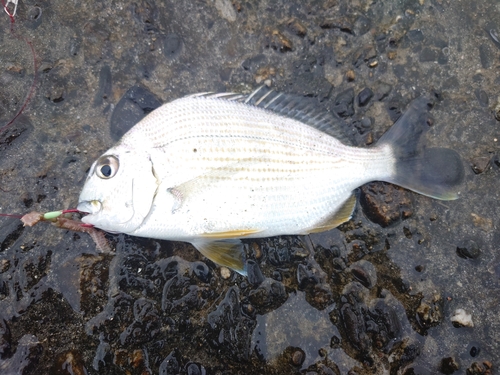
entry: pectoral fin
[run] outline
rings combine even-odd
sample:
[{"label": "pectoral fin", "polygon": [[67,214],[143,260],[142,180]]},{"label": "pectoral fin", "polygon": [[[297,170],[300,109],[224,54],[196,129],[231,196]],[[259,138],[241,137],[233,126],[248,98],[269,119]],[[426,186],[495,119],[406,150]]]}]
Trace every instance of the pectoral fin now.
[{"label": "pectoral fin", "polygon": [[349,220],[352,216],[355,207],[356,201],[356,196],[353,194],[348,198],[334,214],[319,223],[313,227],[305,231],[307,233],[317,233],[325,231],[330,230]]},{"label": "pectoral fin", "polygon": [[207,258],[220,265],[228,267],[245,276],[247,276],[245,264],[245,255],[242,242],[237,239],[213,240],[208,240],[199,239],[191,243]]}]

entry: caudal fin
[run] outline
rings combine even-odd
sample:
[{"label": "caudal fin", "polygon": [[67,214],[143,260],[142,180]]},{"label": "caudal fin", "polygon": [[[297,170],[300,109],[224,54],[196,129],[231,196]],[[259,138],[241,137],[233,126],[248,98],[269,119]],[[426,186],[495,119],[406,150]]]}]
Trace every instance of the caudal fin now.
[{"label": "caudal fin", "polygon": [[432,107],[431,101],[422,97],[413,101],[407,110],[387,132],[378,141],[377,146],[389,145],[396,160],[396,173],[387,181],[430,197],[443,200],[450,200],[457,199],[459,188],[464,178],[464,168],[460,156],[454,150],[443,148],[425,148],[420,141],[421,135],[427,131],[431,124],[431,118],[429,112]]}]

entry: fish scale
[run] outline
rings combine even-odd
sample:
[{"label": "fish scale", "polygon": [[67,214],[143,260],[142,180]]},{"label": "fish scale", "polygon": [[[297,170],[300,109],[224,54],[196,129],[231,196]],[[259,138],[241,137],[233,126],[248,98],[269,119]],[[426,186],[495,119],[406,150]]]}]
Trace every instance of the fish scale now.
[{"label": "fish scale", "polygon": [[[339,126],[332,115],[318,111],[295,97],[263,91],[259,99],[258,91],[250,96],[198,95],[178,99],[155,110],[123,136],[121,140],[94,163],[80,196],[78,210],[89,213],[82,220],[105,230],[146,237],[190,242],[208,258],[244,273],[244,265],[241,238],[254,238],[290,234],[304,234],[331,229],[350,218],[356,201],[352,190],[365,183],[375,180],[393,182],[438,199],[455,199],[457,187],[463,178],[463,167],[457,154],[447,149],[440,149],[428,155],[418,147],[419,136],[427,129],[421,115],[429,110],[427,102],[417,100],[399,121],[373,148],[359,148],[345,145],[330,134],[330,127]],[[445,178],[425,172],[425,167],[434,165],[436,156],[457,169]]]}]

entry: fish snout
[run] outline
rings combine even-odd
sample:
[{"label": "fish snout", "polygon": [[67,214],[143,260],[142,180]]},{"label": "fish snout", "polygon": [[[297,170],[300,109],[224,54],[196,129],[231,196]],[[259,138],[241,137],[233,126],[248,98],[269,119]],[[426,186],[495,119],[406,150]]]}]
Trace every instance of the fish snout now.
[{"label": "fish snout", "polygon": [[89,201],[83,201],[78,203],[77,210],[81,212],[93,215],[99,213],[102,209],[102,204],[100,201],[96,200],[91,200]]}]

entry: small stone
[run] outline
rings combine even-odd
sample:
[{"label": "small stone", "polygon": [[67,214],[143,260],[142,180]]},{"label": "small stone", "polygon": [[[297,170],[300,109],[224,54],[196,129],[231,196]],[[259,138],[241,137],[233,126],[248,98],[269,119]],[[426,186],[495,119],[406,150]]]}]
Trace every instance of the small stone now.
[{"label": "small stone", "polygon": [[443,358],[441,361],[440,369],[441,373],[448,375],[452,374],[460,368],[458,364],[454,358],[452,357],[446,357],[448,358]]},{"label": "small stone", "polygon": [[352,70],[348,70],[346,74],[346,77],[349,82],[351,82],[355,80],[355,72],[351,69]]},{"label": "small stone", "polygon": [[397,51],[389,51],[387,54],[388,59],[393,60],[397,57]]},{"label": "small stone", "polygon": [[369,88],[364,88],[358,95],[358,103],[360,107],[362,107],[368,104],[369,100],[370,101],[374,94],[372,90]]},{"label": "small stone", "polygon": [[261,271],[258,263],[253,260],[247,260],[246,264],[247,272],[247,277],[248,281],[252,286],[256,287],[260,285],[265,279]]},{"label": "small stone", "polygon": [[373,264],[365,260],[361,260],[351,265],[351,272],[356,279],[364,286],[369,289],[373,288],[377,282],[377,274],[375,268]]},{"label": "small stone", "polygon": [[307,33],[307,29],[301,22],[294,18],[291,18],[287,23],[288,28],[296,35],[303,38]]},{"label": "small stone", "polygon": [[465,259],[477,259],[479,256],[481,252],[477,243],[471,240],[468,240],[470,241],[466,241],[464,244],[457,246],[457,247],[456,251],[458,256]]},{"label": "small stone", "polygon": [[488,168],[490,164],[490,158],[486,157],[477,157],[472,160],[472,169],[475,174],[480,174],[486,171]]},{"label": "small stone", "polygon": [[220,270],[221,277],[226,280],[230,278],[231,274],[231,271],[226,267],[221,267]]},{"label": "small stone", "polygon": [[305,354],[303,350],[299,348],[292,353],[292,356],[291,361],[294,366],[301,366],[303,363],[305,359]]},{"label": "small stone", "polygon": [[452,316],[450,320],[456,328],[465,327],[470,327],[470,328],[474,327],[471,314],[467,314],[464,309],[458,308],[460,309],[455,310],[454,316]]},{"label": "small stone", "polygon": [[489,98],[487,93],[483,90],[477,89],[475,92],[476,97],[480,105],[485,108],[488,107],[489,103]]}]

